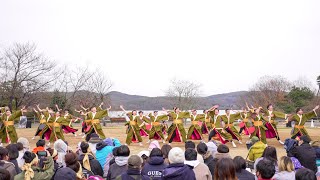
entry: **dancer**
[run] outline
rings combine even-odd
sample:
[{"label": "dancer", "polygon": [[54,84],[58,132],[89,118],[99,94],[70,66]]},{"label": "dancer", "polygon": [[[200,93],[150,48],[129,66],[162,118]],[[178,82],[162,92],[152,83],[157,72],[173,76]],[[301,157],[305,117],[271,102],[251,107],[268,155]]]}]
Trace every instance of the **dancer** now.
[{"label": "dancer", "polygon": [[55,113],[52,110],[52,112],[49,111],[50,114],[51,112],[51,118],[49,119],[48,124],[51,128],[50,127],[51,131],[49,143],[48,145],[50,145],[50,143],[54,143],[57,139],[62,139],[64,141],[65,139],[63,133],[62,126],[64,125],[68,125],[68,123],[65,119],[65,118],[61,116],[59,111]]},{"label": "dancer", "polygon": [[146,127],[146,123],[150,123],[150,119],[149,119],[145,116],[143,115],[143,111],[139,111],[138,114],[139,114],[137,124],[138,122],[139,129],[140,127],[139,133],[140,131],[140,136],[143,137],[147,137],[149,135],[149,131]]},{"label": "dancer", "polygon": [[50,133],[47,135],[46,136],[45,132],[48,132],[49,127],[47,123],[47,120],[49,116],[49,113],[46,111],[42,111],[39,107],[39,105],[37,105],[38,109],[40,109],[38,112],[34,107],[33,110],[36,114],[37,118],[39,119],[39,123],[40,123],[34,136],[32,139],[34,140],[37,135],[38,137],[39,135],[40,139],[44,139],[46,137],[47,141],[48,139],[49,141]]},{"label": "dancer", "polygon": [[278,132],[277,127],[278,121],[277,123],[276,118],[279,119],[287,119],[287,117],[288,115],[284,113],[276,111],[273,111],[273,107],[272,104],[269,104],[267,107],[267,111],[263,114],[268,118],[268,122],[266,122],[266,126],[268,130],[266,130],[266,138],[270,139],[272,138],[276,138],[280,144],[284,144],[280,139],[279,133]]},{"label": "dancer", "polygon": [[240,136],[244,130],[244,135],[249,135],[251,134],[249,130],[249,127],[253,126],[252,125],[251,121],[249,119],[249,115],[246,109],[244,109],[243,112],[240,113],[240,119],[242,120],[240,124],[239,123],[240,128],[239,132]]},{"label": "dancer", "polygon": [[63,116],[67,122],[69,122],[68,126],[63,126],[62,128],[63,130],[66,134],[71,133],[76,137],[76,135],[77,137],[76,132],[79,130],[74,128],[73,129],[72,122],[76,122],[79,118],[74,116],[73,115],[69,113],[69,110],[65,110]]},{"label": "dancer", "polygon": [[168,135],[167,140],[169,141],[169,145],[172,141],[177,142],[185,142],[186,140],[186,134],[183,123],[183,119],[186,118],[190,118],[190,112],[181,112],[179,108],[175,107],[173,108],[173,112],[171,111],[169,111],[163,108],[163,110],[167,112],[170,117],[173,121],[173,122],[169,128],[168,129]]},{"label": "dancer", "polygon": [[267,123],[267,118],[262,115],[260,111],[261,109],[261,107],[257,108],[251,109],[250,117],[253,123],[254,127],[254,132],[251,134],[250,139],[254,136],[257,136],[260,140],[261,141],[265,144],[267,144],[266,137],[266,132],[267,128],[265,126],[266,121]]},{"label": "dancer", "polygon": [[204,121],[205,117],[205,114],[197,114],[197,112],[194,108],[192,111],[191,119],[191,123],[192,123],[190,127],[189,128],[188,132],[187,139],[197,140],[201,140],[203,139],[202,136],[201,128],[199,124],[199,122],[200,122]]},{"label": "dancer", "polygon": [[86,113],[86,117],[85,122],[87,127],[86,134],[86,140],[89,140],[91,134],[94,133],[98,134],[101,139],[105,139],[105,136],[100,123],[100,119],[104,118],[104,117],[108,116],[108,112],[111,108],[111,105],[110,107],[104,110],[101,109],[103,108],[98,108],[101,110],[99,111],[98,112],[96,107],[92,107],[90,112]]},{"label": "dancer", "polygon": [[151,112],[149,115],[150,120],[151,124],[151,128],[149,132],[149,141],[146,143],[148,143],[153,139],[157,140],[162,139],[164,144],[165,142],[165,140],[162,129],[161,122],[164,121],[168,120],[168,116],[166,115],[158,115],[158,111],[154,111],[153,114]]},{"label": "dancer", "polygon": [[128,112],[124,109],[122,105],[119,107],[125,112],[129,119],[129,123],[128,127],[126,140],[126,144],[129,145],[133,142],[134,142],[138,141],[140,146],[142,146],[142,139],[140,135],[140,129],[137,123],[137,119],[138,119],[136,110],[131,111],[133,112]]},{"label": "dancer", "polygon": [[317,113],[315,112],[319,109],[319,105],[317,105],[311,112],[307,113],[304,114],[302,109],[297,107],[296,114],[290,117],[289,120],[290,121],[295,121],[296,123],[296,124],[293,131],[292,136],[291,138],[294,139],[298,137],[299,138],[303,135],[305,135],[309,137],[310,139],[310,137],[307,131],[304,126],[306,122],[312,118],[317,117]]},{"label": "dancer", "polygon": [[15,127],[14,126],[15,120],[22,116],[24,112],[28,112],[27,111],[23,106],[22,109],[17,111],[13,113],[11,113],[10,109],[6,109],[5,107],[5,113],[3,113],[1,117],[2,121],[2,125],[3,124],[0,132],[0,136],[2,139],[2,143],[17,143],[17,139],[18,139]]},{"label": "dancer", "polygon": [[241,139],[242,141],[242,138],[235,127],[234,127],[233,123],[238,119],[240,119],[240,112],[239,112],[235,114],[230,114],[230,110],[228,109],[226,109],[225,112],[226,114],[221,116],[221,117],[225,124],[225,128],[224,128],[232,137],[232,139],[236,140],[240,143],[238,144],[242,144]]},{"label": "dancer", "polygon": [[208,135],[211,130],[212,130],[212,126],[211,122],[210,117],[208,114],[208,110],[203,110],[204,115],[205,117],[203,118],[202,127],[201,125],[202,134],[204,134]]},{"label": "dancer", "polygon": [[215,140],[219,140],[222,144],[226,144],[227,142],[231,142],[234,148],[235,147],[236,147],[235,143],[232,141],[232,137],[230,134],[226,133],[224,129],[222,124],[220,123],[223,123],[223,119],[222,118],[219,114],[219,110],[216,108],[219,106],[214,106],[208,110],[211,118],[212,128],[213,128],[209,134],[209,141],[213,139]]}]

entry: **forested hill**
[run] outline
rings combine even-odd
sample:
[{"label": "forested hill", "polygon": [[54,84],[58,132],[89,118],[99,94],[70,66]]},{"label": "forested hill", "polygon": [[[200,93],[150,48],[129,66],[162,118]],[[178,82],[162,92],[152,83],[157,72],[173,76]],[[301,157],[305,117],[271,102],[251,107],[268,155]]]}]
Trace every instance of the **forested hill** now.
[{"label": "forested hill", "polygon": [[[112,106],[118,107],[120,105],[124,105],[126,109],[133,109],[154,110],[158,110],[162,109],[162,107],[168,108],[168,109],[172,107],[172,102],[171,102],[169,97],[163,96],[155,97],[151,97],[135,95],[131,95],[115,91],[111,91],[113,92],[108,93],[109,100],[111,101]],[[196,100],[200,103],[198,103],[198,109],[204,109],[210,107],[215,104],[219,104],[221,108],[231,108],[229,107],[238,108],[237,105],[241,96],[245,95],[246,91],[236,91],[238,92],[233,92],[229,93],[213,95],[205,97],[201,97]]]}]

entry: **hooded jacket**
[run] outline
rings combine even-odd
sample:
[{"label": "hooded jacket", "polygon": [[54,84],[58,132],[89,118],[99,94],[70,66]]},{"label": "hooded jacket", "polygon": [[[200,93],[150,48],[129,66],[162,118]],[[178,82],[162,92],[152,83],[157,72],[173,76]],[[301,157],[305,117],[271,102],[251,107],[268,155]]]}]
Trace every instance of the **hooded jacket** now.
[{"label": "hooded jacket", "polygon": [[162,174],[163,170],[168,166],[164,163],[164,158],[159,156],[153,156],[149,158],[149,160],[144,166],[141,172],[142,175],[145,175],[150,177],[155,180],[157,180],[161,179]]},{"label": "hooded jacket", "polygon": [[104,166],[106,162],[106,160],[109,154],[112,154],[112,152],[115,147],[119,147],[121,144],[119,140],[117,139],[112,139],[108,138],[103,141],[100,141],[96,146],[96,158],[99,162],[101,167],[104,168]]},{"label": "hooded jacket", "polygon": [[11,180],[13,180],[15,175],[17,174],[15,168],[14,164],[10,162],[4,160],[0,160],[0,167],[1,169],[5,169],[5,170],[9,171],[9,172],[11,176]]},{"label": "hooded jacket", "polygon": [[108,174],[107,176],[107,180],[113,180],[117,178],[117,176],[121,175],[122,174],[127,171],[128,167],[127,162],[128,164],[128,158],[130,157],[124,157],[119,156],[115,157],[115,163],[112,164],[109,168]]},{"label": "hooded jacket", "polygon": [[195,175],[193,171],[192,167],[189,166],[182,163],[178,163],[174,164],[170,164],[167,168],[164,169],[162,179],[165,180],[196,180]]}]

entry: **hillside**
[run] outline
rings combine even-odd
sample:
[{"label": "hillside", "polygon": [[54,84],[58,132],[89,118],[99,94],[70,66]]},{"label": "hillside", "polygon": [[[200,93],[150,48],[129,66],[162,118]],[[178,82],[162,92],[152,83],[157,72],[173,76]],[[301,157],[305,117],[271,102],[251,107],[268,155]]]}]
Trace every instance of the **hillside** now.
[{"label": "hillside", "polygon": [[[115,91],[113,91],[107,94],[111,102],[112,106],[117,107],[119,107],[119,105],[123,105],[128,109],[135,109],[152,110],[157,109],[159,110],[163,108],[161,107],[171,108],[172,105],[168,97],[163,96],[157,97],[149,97],[145,96],[131,95]],[[235,105],[237,105],[240,97],[244,95],[247,91],[237,91],[239,92],[234,92],[222,94],[213,95],[205,97],[201,97],[197,100],[201,103],[199,103],[199,108],[197,109],[204,109],[210,107],[215,104],[219,104],[222,107],[226,108],[230,107],[235,108],[239,108]]]}]

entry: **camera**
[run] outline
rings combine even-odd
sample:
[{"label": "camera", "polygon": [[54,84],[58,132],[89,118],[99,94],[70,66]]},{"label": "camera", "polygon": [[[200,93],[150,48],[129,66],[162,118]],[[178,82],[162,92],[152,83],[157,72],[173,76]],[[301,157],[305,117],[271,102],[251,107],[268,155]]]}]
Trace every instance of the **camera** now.
[{"label": "camera", "polygon": [[39,158],[39,162],[38,166],[41,168],[44,168],[44,160],[45,162],[47,160],[46,156],[47,158],[47,151],[38,151],[37,154]]},{"label": "camera", "polygon": [[47,151],[38,151],[37,154],[39,157],[39,158],[43,157],[47,157]]}]

